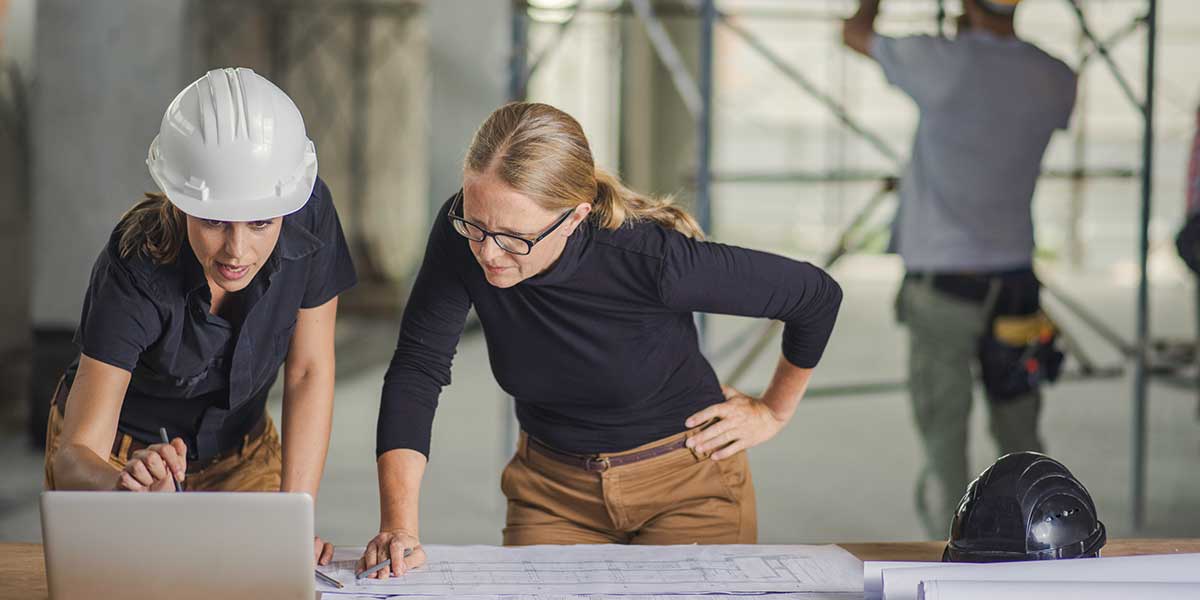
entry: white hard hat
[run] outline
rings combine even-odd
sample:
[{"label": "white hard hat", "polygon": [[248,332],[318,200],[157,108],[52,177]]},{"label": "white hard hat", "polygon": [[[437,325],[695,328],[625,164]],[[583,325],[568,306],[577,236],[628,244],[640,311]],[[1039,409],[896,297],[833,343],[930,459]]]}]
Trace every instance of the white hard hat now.
[{"label": "white hard hat", "polygon": [[247,68],[225,68],[210,71],[180,92],[167,108],[158,134],[150,145],[147,162],[151,176],[172,203],[185,213],[198,218],[226,221],[266,220],[289,214],[303,207],[311,194],[317,174],[317,160],[314,143],[308,139],[301,114],[290,98],[274,84]]}]

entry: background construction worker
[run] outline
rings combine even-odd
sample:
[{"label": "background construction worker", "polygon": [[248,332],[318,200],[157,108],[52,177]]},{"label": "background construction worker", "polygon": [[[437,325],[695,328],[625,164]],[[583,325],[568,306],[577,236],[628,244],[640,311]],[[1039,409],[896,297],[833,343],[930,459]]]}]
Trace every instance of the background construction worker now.
[{"label": "background construction worker", "polygon": [[[1031,201],[1045,150],[1054,130],[1067,128],[1075,97],[1076,77],[1066,64],[1016,36],[1013,19],[1019,0],[965,0],[956,38],[921,36],[893,38],[874,32],[880,0],[861,0],[858,12],[843,23],[844,44],[879,63],[888,81],[912,97],[921,113],[910,160],[899,189],[900,204],[892,232],[893,249],[899,252],[907,271],[897,299],[898,318],[910,328],[909,387],[913,412],[926,455],[926,468],[918,482],[918,509],[924,506],[926,479],[938,490],[932,496],[936,506],[920,510],[930,536],[943,538],[967,482],[967,425],[972,399],[972,362],[977,356],[984,367],[991,429],[1001,453],[1043,449],[1037,428],[1041,400],[1035,382],[1022,382],[1021,349],[997,344],[992,335],[997,316],[1029,317],[1039,316],[1038,283],[1032,271],[1033,235]],[[1001,377],[989,377],[989,365],[1001,364]]]},{"label": "background construction worker", "polygon": [[[298,109],[283,91],[249,69],[214,69],[183,90],[168,107],[146,163],[162,194],[149,194],[121,218],[94,266],[75,340],[81,351],[54,393],[47,429],[45,480],[46,489],[172,492],[176,490],[305,492],[316,498],[329,443],[334,387],[334,334],[338,295],[356,283],[355,272],[328,188],[317,176],[317,158]],[[282,444],[265,406],[281,365],[285,365]],[[313,555],[323,564],[332,559],[332,546],[316,538]],[[165,428],[171,443],[160,443],[160,428]]]}]

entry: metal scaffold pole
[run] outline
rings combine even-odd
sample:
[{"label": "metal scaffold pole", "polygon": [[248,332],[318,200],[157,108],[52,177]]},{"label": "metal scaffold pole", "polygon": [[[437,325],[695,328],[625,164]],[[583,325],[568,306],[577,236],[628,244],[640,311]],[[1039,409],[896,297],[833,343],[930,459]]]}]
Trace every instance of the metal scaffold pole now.
[{"label": "metal scaffold pole", "polygon": [[1140,530],[1145,520],[1146,443],[1146,414],[1148,379],[1147,355],[1149,335],[1149,290],[1148,274],[1149,230],[1152,202],[1154,126],[1154,106],[1157,24],[1157,0],[1148,0],[1145,93],[1143,108],[1143,159],[1141,192],[1142,198],[1140,226],[1139,261],[1140,272],[1137,299],[1137,354],[1135,366],[1133,399],[1132,500],[1131,504],[1133,527]]}]

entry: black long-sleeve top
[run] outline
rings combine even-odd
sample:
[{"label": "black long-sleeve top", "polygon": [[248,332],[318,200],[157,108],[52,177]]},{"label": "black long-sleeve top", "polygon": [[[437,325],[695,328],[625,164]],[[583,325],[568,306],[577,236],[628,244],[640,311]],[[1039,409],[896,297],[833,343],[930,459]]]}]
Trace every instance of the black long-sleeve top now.
[{"label": "black long-sleeve top", "polygon": [[404,447],[428,455],[432,422],[442,387],[450,383],[451,363],[470,308],[474,305],[485,335],[492,372],[501,388],[515,399],[517,420],[527,433],[558,449],[583,454],[626,450],[683,431],[687,416],[724,400],[717,377],[700,350],[692,312],[719,313],[784,320],[783,353],[789,362],[804,369],[816,366],[830,336],[841,300],[841,288],[828,274],[813,265],[762,252],[693,239],[651,222],[636,222],[611,231],[586,221],[569,237],[561,256],[548,270],[505,290],[488,284],[465,239],[456,233],[447,219],[454,197],[439,210],[429,237],[424,260],[403,315],[397,346],[385,378],[377,430],[377,454]]}]

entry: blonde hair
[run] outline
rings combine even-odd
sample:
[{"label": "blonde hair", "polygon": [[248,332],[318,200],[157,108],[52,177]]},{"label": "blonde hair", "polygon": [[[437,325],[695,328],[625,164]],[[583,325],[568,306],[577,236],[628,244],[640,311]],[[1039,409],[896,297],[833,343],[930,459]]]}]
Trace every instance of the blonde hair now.
[{"label": "blonde hair", "polygon": [[704,239],[703,231],[691,215],[672,203],[671,197],[653,197],[629,189],[615,176],[596,167],[586,138],[579,123],[568,114],[547,104],[514,101],[495,110],[475,133],[464,162],[464,171],[477,174],[492,172],[508,185],[549,210],[561,210],[587,203],[592,205],[591,219],[602,228],[617,229],[628,222],[651,221],[697,239]]},{"label": "blonde hair", "polygon": [[161,193],[146,193],[144,198],[129,209],[120,219],[117,228],[120,236],[118,246],[120,256],[126,259],[140,252],[159,265],[172,263],[176,260],[183,243],[187,238],[186,216]]}]

